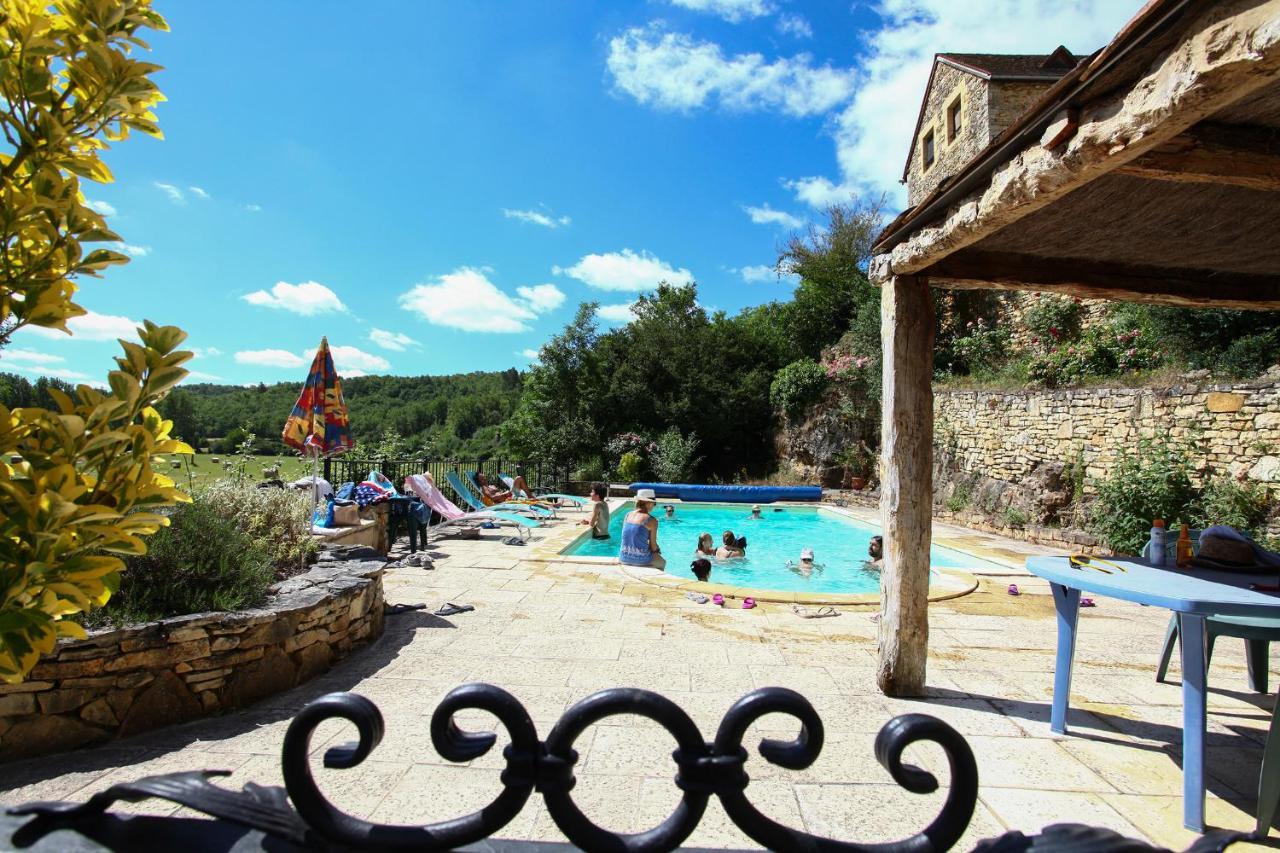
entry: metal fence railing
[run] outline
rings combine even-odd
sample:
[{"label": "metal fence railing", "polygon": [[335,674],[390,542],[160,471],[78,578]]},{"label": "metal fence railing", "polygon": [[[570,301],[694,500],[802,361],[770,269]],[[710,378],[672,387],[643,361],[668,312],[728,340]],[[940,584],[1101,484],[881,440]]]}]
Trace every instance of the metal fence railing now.
[{"label": "metal fence railing", "polygon": [[454,494],[445,477],[445,473],[479,471],[496,484],[501,484],[500,475],[513,475],[517,468],[521,469],[531,489],[538,491],[554,491],[563,489],[568,481],[568,469],[543,463],[529,463],[498,457],[485,459],[421,458],[416,459],[359,457],[342,456],[323,460],[323,477],[336,487],[347,482],[359,482],[367,478],[371,470],[379,471],[400,489],[406,476],[419,473],[429,473],[443,492],[458,503],[461,496]]}]

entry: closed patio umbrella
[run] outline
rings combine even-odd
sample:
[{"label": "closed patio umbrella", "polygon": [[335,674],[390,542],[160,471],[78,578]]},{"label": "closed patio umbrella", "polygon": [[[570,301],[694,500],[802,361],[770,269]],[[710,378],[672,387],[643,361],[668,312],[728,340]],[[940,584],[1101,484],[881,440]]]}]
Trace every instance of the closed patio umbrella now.
[{"label": "closed patio umbrella", "polygon": [[313,459],[313,505],[318,499],[318,492],[315,486],[318,478],[320,459],[343,453],[353,446],[349,425],[348,413],[343,396],[340,378],[336,371],[326,336],[322,338],[301,393],[285,423],[282,435],[283,442]]}]

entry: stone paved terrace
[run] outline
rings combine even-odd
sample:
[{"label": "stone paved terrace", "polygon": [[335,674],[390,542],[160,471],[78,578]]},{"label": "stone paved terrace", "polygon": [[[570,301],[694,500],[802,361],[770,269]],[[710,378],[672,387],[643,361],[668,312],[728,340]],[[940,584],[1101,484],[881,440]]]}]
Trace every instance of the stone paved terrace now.
[{"label": "stone paved terrace", "polygon": [[[389,617],[384,638],[312,683],[243,711],[53,757],[0,767],[0,803],[84,798],[114,782],[169,771],[214,768],[233,770],[225,785],[282,784],[277,755],[288,720],[307,700],[332,690],[353,690],[375,700],[387,721],[386,737],[370,758],[353,771],[324,770],[318,760],[326,745],[351,740],[355,733],[335,721],[316,734],[313,757],[319,783],[339,807],[385,823],[427,822],[459,815],[487,803],[497,791],[500,747],[464,766],[447,763],[431,749],[427,722],[438,701],[453,686],[470,681],[488,681],[509,689],[528,706],[543,737],[567,705],[605,687],[634,686],[658,690],[684,707],[709,737],[730,703],[757,686],[781,685],[799,690],[813,702],[827,727],[827,743],[816,765],[799,773],[773,767],[751,752],[749,797],[769,816],[812,832],[856,841],[887,841],[915,834],[936,814],[945,792],[920,797],[899,789],[872,757],[874,734],[889,717],[902,712],[927,712],[950,722],[970,740],[980,767],[981,799],[962,848],[1008,829],[1034,830],[1061,820],[1088,822],[1181,850],[1194,836],[1181,828],[1180,685],[1155,683],[1152,676],[1168,613],[1105,599],[1081,614],[1071,736],[1051,735],[1047,725],[1055,631],[1048,586],[1017,569],[981,577],[978,592],[931,605],[930,697],[916,701],[879,696],[874,679],[876,629],[870,608],[848,608],[837,618],[803,620],[782,603],[747,611],[694,604],[678,592],[639,582],[613,569],[543,560],[582,530],[566,520],[537,530],[531,547],[510,547],[491,534],[479,541],[441,540],[431,545],[435,568],[393,567],[386,576],[389,603],[470,602],[477,610],[446,619],[417,612]],[[578,740],[580,781],[573,795],[591,817],[612,828],[634,832],[656,824],[677,802],[670,742],[657,726],[636,718],[612,718]],[[1249,830],[1260,760],[1272,699],[1247,692],[1241,642],[1224,638],[1218,645],[1210,675],[1207,815],[1212,825]],[[1016,566],[1034,547],[938,525],[946,542]],[[714,798],[690,846],[755,846],[729,823]],[[536,796],[502,837],[563,840]],[[744,742],[773,731],[794,737],[794,723],[779,716],[761,721]],[[906,756],[946,777],[934,747],[913,747]],[[170,814],[177,808],[153,801],[126,808]],[[492,730],[494,720],[475,712],[460,722]],[[1025,592],[1015,599],[1004,592],[1013,579]]]}]

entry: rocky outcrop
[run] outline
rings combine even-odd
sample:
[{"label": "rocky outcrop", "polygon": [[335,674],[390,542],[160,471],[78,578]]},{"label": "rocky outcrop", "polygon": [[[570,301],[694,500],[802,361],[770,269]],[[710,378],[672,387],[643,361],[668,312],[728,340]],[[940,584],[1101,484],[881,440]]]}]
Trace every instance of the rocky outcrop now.
[{"label": "rocky outcrop", "polygon": [[192,614],[124,628],[93,631],[86,640],[60,642],[54,653],[41,660],[23,684],[0,686],[0,760],[44,754],[186,721],[201,715],[238,708],[311,679],[356,648],[380,636],[383,627],[382,556],[372,547],[324,549],[312,570],[275,585],[263,606],[254,610]]}]

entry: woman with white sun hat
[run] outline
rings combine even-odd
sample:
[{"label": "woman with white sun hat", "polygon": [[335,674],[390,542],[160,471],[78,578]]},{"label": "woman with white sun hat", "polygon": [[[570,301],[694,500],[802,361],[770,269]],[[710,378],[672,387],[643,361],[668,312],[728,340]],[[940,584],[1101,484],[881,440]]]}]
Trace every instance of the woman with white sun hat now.
[{"label": "woman with white sun hat", "polygon": [[650,513],[656,505],[656,496],[653,489],[643,488],[636,491],[636,508],[624,517],[622,532],[622,542],[619,557],[620,562],[626,565],[651,567],[661,570],[665,570],[666,560],[661,554],[657,538],[658,519]]}]

